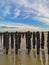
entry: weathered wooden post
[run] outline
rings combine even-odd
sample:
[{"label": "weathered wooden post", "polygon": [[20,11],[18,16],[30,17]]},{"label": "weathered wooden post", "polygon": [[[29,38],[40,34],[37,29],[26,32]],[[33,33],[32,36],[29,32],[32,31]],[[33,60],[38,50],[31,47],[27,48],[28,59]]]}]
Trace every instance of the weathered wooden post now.
[{"label": "weathered wooden post", "polygon": [[26,34],[26,47],[28,50],[28,55],[30,53],[31,47],[31,32],[29,30]]},{"label": "weathered wooden post", "polygon": [[49,33],[48,31],[47,38],[47,43],[48,55],[49,53]]},{"label": "weathered wooden post", "polygon": [[4,33],[4,47],[6,50],[6,54],[8,54],[9,44],[9,35],[8,31]]},{"label": "weathered wooden post", "polygon": [[15,35],[15,53],[18,54],[18,49],[20,49],[21,37],[21,36],[20,32],[16,32]]},{"label": "weathered wooden post", "polygon": [[33,49],[35,49],[36,39],[35,40],[36,36],[35,32],[33,32],[33,33]]},{"label": "weathered wooden post", "polygon": [[38,32],[36,32],[36,39],[37,37],[36,41],[37,49],[37,53],[39,56],[40,52],[40,33]]},{"label": "weathered wooden post", "polygon": [[3,39],[3,49],[5,49],[5,34],[4,32]]},{"label": "weathered wooden post", "polygon": [[14,47],[14,42],[13,33],[11,33],[11,49],[15,48]]},{"label": "weathered wooden post", "polygon": [[41,48],[44,49],[44,32],[41,32]]}]

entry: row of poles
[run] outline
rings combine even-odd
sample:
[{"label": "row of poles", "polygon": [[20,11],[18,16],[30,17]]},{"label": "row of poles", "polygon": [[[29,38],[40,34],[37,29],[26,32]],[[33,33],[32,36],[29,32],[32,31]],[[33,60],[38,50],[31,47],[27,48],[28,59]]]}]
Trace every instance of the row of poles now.
[{"label": "row of poles", "polygon": [[[3,45],[3,49],[6,49],[6,54],[8,54],[9,46],[9,41],[10,39],[11,47],[10,45],[11,49],[13,49],[15,45],[15,54],[18,54],[18,49],[20,49],[21,43],[21,36],[23,39],[25,35],[26,43],[26,49],[28,49],[28,54],[30,54],[31,46],[31,39],[32,37],[32,42],[33,48],[34,50],[36,45],[37,54],[39,55],[40,53],[40,48],[43,49],[44,49],[45,41],[45,36],[44,32],[41,32],[41,36],[39,31],[35,32],[31,32],[29,31],[24,33],[18,32],[8,34],[10,33],[8,32],[6,32],[2,34],[0,34],[1,38],[3,37],[3,41],[2,39]],[[47,32],[47,39],[46,37],[47,41],[46,44],[48,45],[46,45],[48,53],[47,51],[48,55],[49,53],[49,32]],[[11,40],[10,38],[11,35]]]}]

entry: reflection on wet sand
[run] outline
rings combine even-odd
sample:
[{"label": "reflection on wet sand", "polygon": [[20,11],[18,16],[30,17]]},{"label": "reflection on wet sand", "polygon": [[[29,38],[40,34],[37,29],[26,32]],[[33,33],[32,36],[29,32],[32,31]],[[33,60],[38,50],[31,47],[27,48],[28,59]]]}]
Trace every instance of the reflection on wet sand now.
[{"label": "reflection on wet sand", "polygon": [[42,51],[40,55],[41,63],[41,65],[45,65],[45,55],[43,51]]},{"label": "reflection on wet sand", "polygon": [[45,52],[40,52],[40,55],[36,55],[36,51],[32,51],[29,56],[28,54],[27,56],[26,52],[26,50],[24,54],[21,53],[23,52],[22,50],[20,54],[16,55],[15,54],[5,55],[6,54],[0,55],[0,65],[49,65],[49,61],[48,63],[49,59],[49,56],[47,54],[45,57]]},{"label": "reflection on wet sand", "polygon": [[49,65],[49,54],[48,56],[48,65]]}]

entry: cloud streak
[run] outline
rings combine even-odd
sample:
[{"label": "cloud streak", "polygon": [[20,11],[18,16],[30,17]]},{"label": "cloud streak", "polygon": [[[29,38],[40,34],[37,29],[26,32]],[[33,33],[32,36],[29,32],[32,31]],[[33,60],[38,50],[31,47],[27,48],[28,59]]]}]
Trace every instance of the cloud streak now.
[{"label": "cloud streak", "polygon": [[[31,18],[37,20],[37,21],[41,22],[47,25],[49,25],[49,1],[48,0],[9,0],[7,1],[5,0],[4,2],[3,0],[0,1],[0,10],[1,10],[2,14],[3,17],[9,16],[14,19],[18,17],[21,16],[21,15],[24,16],[24,19]],[[12,7],[14,8],[12,9]],[[22,12],[24,13],[22,14]],[[13,13],[12,10],[13,10]],[[14,6],[14,7],[13,6]],[[1,15],[0,15],[1,16]]]},{"label": "cloud streak", "polygon": [[0,28],[1,32],[4,31],[2,32],[6,31],[13,32],[18,31],[22,32],[31,31],[31,32],[36,31],[40,31],[44,30],[39,27],[26,25],[27,24],[15,23],[17,24],[13,23],[8,24],[10,23],[6,24],[8,23],[4,24],[0,24]]}]

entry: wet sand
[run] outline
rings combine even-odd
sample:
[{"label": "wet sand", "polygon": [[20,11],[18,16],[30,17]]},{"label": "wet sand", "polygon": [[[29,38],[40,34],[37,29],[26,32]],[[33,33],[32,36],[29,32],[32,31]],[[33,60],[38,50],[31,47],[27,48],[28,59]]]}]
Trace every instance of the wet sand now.
[{"label": "wet sand", "polygon": [[[23,51],[18,54],[18,55],[15,55],[15,54],[6,55],[6,54],[0,55],[0,65],[49,65],[49,56],[48,55],[47,56],[45,56],[45,54],[41,54],[41,55],[36,55],[36,52],[31,53],[30,55],[27,55],[27,53],[25,53],[23,54]],[[46,58],[45,57],[46,57]]]}]

